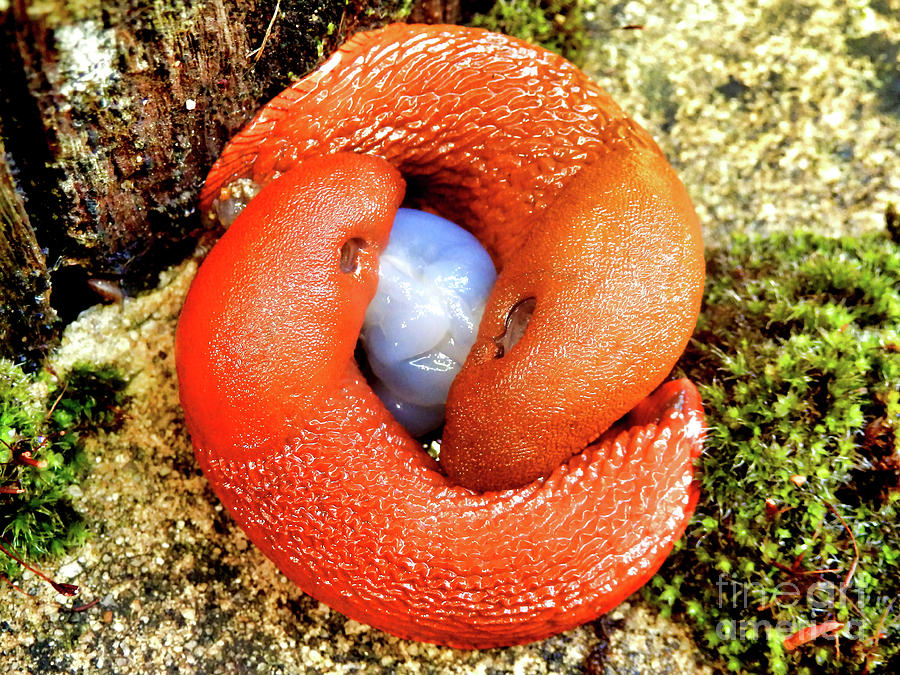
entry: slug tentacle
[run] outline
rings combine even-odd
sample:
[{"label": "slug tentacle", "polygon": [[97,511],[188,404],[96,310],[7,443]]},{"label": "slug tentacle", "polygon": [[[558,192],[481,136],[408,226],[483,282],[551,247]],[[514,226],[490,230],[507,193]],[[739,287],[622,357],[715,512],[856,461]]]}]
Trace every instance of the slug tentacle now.
[{"label": "slug tentacle", "polygon": [[[223,502],[256,545],[305,591],[347,615],[404,637],[461,647],[484,647],[527,642],[573,627],[611,608],[651,577],[684,529],[697,499],[691,466],[703,443],[702,407],[696,389],[687,380],[661,383],[686,343],[696,321],[704,277],[700,227],[683,187],[651,139],[579,70],[558,56],[509,37],[453,26],[392,26],[353,39],[317,71],[278,96],[231,142],[211,172],[201,198],[204,213],[215,214],[215,201],[233,199],[231,185],[262,186],[201,267],[182,312],[176,346],[182,401],[199,462]],[[393,217],[403,200],[421,204],[464,226],[486,245],[499,270],[474,345],[450,391],[440,466],[394,420],[358,371],[353,355]],[[234,200],[218,210],[233,216]]]}]

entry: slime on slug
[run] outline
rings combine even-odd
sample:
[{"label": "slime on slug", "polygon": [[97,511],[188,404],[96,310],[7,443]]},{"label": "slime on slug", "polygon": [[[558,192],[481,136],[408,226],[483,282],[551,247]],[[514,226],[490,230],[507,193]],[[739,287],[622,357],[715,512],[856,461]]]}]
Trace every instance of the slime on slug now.
[{"label": "slime on slug", "polygon": [[376,294],[368,308],[360,337],[376,380],[372,387],[393,416],[414,436],[420,436],[441,426],[450,385],[466,358],[475,339],[486,301],[496,279],[496,271],[488,254],[473,235],[450,221],[426,212],[401,207],[394,221],[387,246],[379,258],[379,280]]},{"label": "slime on slug", "polygon": [[[199,464],[223,503],[254,543],[306,592],[340,612],[398,636],[466,648],[533,642],[598,617],[647,581],[684,531],[697,498],[692,466],[703,445],[703,413],[697,389],[684,379],[661,384],[687,343],[699,312],[704,273],[700,227],[686,192],[654,142],[591,80],[562,58],[513,38],[463,27],[396,25],[350,39],[322,68],[279,95],[228,145],[208,177],[200,207],[206,215],[228,221],[244,208],[201,266],[181,313],[175,347],[181,398]],[[484,309],[477,337],[449,391],[438,465],[378,400],[353,358],[368,308],[379,284],[378,265],[408,181],[428,195],[429,207],[465,226],[490,252],[500,271]]]}]

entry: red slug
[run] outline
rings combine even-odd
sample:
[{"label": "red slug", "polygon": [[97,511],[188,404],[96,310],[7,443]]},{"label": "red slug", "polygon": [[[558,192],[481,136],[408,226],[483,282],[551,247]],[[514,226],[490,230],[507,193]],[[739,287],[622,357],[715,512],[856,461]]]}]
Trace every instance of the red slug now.
[{"label": "red slug", "polygon": [[[527,643],[576,626],[614,607],[655,572],[687,524],[697,496],[691,466],[702,447],[703,411],[696,389],[684,379],[661,384],[690,337],[699,309],[704,276],[700,228],[685,190],[652,140],[594,83],[562,58],[513,38],[462,27],[396,25],[355,37],[316,71],[278,96],[230,143],[206,180],[201,206],[209,217],[228,211],[244,191],[257,192],[201,266],[179,320],[176,350],[182,402],[199,463],[228,510],[257,546],[306,592],[347,615],[402,637],[465,648]],[[427,206],[472,231],[487,247],[500,270],[474,345],[450,390],[439,465],[393,420],[361,375],[353,356],[364,314],[378,283],[378,254],[386,244],[394,213],[403,201]]]}]

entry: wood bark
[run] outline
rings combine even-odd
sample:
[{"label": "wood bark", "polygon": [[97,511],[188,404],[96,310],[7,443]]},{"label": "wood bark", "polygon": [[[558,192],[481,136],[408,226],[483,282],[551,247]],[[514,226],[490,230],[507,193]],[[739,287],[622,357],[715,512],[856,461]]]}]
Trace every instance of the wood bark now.
[{"label": "wood bark", "polygon": [[[45,351],[58,327],[101,298],[93,290],[98,279],[129,294],[153,284],[160,270],[189,254],[202,232],[195,199],[208,169],[226,142],[266,100],[316,65],[350,34],[407,16],[413,7],[401,0],[241,0],[82,0],[12,1],[6,9],[0,0],[0,140],[4,145],[0,163],[0,356],[35,360]],[[447,20],[459,16],[459,0],[432,0],[415,15],[421,20]]]},{"label": "wood bark", "polygon": [[7,159],[7,154],[0,133],[0,295],[0,330],[6,347],[5,356],[27,362],[39,357],[52,340],[55,315],[49,304],[49,279],[44,255],[39,246],[21,195],[16,189],[12,170]]}]

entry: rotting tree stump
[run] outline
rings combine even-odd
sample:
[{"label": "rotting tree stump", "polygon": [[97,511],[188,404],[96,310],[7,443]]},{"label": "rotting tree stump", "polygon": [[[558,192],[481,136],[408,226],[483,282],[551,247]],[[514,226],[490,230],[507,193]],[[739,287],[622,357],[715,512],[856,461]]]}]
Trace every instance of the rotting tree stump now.
[{"label": "rotting tree stump", "polygon": [[41,3],[0,0],[0,337],[0,355],[34,366],[52,345],[61,326],[101,298],[94,289],[119,289],[130,294],[155,283],[159,271],[189,254],[203,233],[195,199],[208,169],[226,142],[266,100],[315,66],[350,34],[397,19],[451,21],[460,19],[460,0],[424,0],[414,7],[403,0],[269,0],[193,2],[189,0],[87,2],[57,0]]}]

